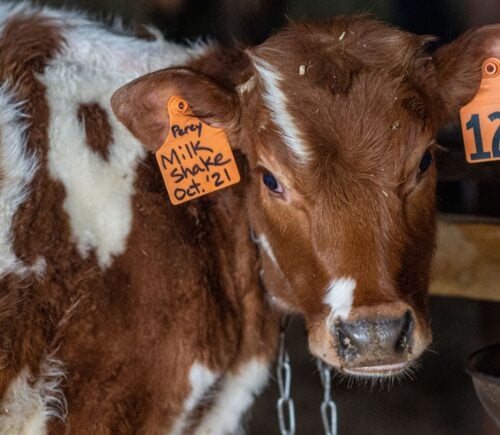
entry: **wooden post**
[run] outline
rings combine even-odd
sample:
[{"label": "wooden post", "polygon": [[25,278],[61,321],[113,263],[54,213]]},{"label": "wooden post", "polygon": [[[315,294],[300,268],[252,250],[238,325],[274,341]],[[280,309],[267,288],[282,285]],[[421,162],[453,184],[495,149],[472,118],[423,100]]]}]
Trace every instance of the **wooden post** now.
[{"label": "wooden post", "polygon": [[500,220],[493,219],[489,220],[466,217],[450,216],[442,215],[438,221],[438,234],[437,249],[433,265],[431,288],[431,294],[437,295],[454,296],[495,301],[500,301]]}]

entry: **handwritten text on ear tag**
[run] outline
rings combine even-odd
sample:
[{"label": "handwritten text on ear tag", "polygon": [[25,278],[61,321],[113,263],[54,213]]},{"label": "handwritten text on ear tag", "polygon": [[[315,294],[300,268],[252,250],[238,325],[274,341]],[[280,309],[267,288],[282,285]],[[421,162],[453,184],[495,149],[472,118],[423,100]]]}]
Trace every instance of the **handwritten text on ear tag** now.
[{"label": "handwritten text on ear tag", "polygon": [[483,62],[482,69],[482,78],[479,90],[473,99],[460,110],[461,125],[467,161],[471,163],[486,162],[496,160],[500,160],[500,60],[495,58],[488,58]]},{"label": "handwritten text on ear tag", "polygon": [[177,205],[232,185],[240,181],[240,175],[230,146],[226,135],[223,129],[210,126],[193,115],[186,101],[179,97],[173,96],[169,100],[167,105],[170,122],[170,127],[166,142],[156,151],[156,158],[164,180],[171,203]]}]

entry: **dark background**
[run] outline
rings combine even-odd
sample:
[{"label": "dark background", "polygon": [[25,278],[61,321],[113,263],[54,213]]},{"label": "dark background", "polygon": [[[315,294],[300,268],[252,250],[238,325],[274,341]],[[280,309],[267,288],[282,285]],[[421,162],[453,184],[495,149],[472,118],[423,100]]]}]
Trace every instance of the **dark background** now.
[{"label": "dark background", "polygon": [[[453,298],[432,297],[431,301],[434,341],[431,351],[426,353],[414,381],[395,385],[391,391],[366,388],[334,380],[333,396],[339,408],[339,435],[486,435],[499,434],[480,406],[464,368],[464,358],[474,349],[500,339],[500,303]],[[385,21],[417,33],[438,35],[443,44],[469,28],[484,24],[500,22],[500,0],[217,0],[44,0],[43,4],[70,6],[89,11],[96,17],[105,20],[120,15],[127,24],[149,22],[160,28],[168,38],[181,41],[210,35],[225,45],[256,44],[291,20],[313,17],[317,18],[368,11]],[[441,212],[500,218],[500,163],[466,165],[458,127],[452,126],[440,134],[440,143],[449,149],[438,158],[440,177],[438,188],[438,207]],[[287,339],[293,366],[293,396],[295,400],[297,419],[297,434],[323,434],[319,409],[322,391],[314,363],[307,350],[305,331],[299,319],[291,323]],[[272,381],[263,396],[258,401],[247,426],[250,435],[279,434],[275,403],[278,396],[276,384]]]}]

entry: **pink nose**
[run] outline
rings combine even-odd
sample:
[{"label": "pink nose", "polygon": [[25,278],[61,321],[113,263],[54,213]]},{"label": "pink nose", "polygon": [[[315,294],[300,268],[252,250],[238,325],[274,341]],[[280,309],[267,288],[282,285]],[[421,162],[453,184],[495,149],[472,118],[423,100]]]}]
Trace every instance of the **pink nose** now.
[{"label": "pink nose", "polygon": [[392,364],[407,361],[411,351],[414,338],[414,319],[410,310],[406,310],[402,315],[394,317],[385,316],[372,318],[360,318],[350,321],[338,320],[335,324],[332,332],[336,340],[338,354],[345,362],[347,366],[356,367],[376,365]]}]

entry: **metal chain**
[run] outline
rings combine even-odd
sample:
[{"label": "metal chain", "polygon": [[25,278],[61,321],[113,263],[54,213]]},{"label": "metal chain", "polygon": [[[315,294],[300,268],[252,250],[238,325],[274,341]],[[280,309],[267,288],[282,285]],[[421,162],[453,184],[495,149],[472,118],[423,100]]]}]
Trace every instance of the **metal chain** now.
[{"label": "metal chain", "polygon": [[279,353],[277,367],[277,377],[280,395],[280,396],[277,402],[277,409],[279,425],[281,435],[294,435],[296,428],[294,403],[291,397],[291,369],[289,356],[285,346],[285,334],[287,319],[284,317],[281,322],[280,333],[280,338]]},{"label": "metal chain", "polygon": [[317,360],[317,365],[320,375],[321,382],[324,390],[323,400],[321,406],[321,413],[324,430],[326,435],[337,435],[337,409],[335,403],[331,397],[331,368],[320,360]]}]

